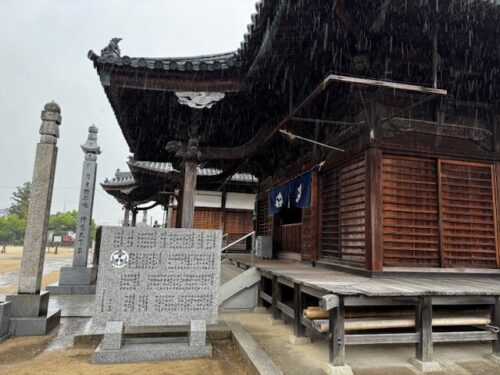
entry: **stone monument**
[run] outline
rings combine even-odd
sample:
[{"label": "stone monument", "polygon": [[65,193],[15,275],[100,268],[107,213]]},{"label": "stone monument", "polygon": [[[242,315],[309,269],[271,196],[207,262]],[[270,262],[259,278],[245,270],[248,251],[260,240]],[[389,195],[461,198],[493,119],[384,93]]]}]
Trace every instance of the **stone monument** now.
[{"label": "stone monument", "polygon": [[59,126],[61,122],[60,108],[54,101],[46,104],[41,114],[42,124],[40,130],[41,138],[37,146],[27,222],[17,295],[6,296],[6,300],[11,302],[10,321],[10,330],[13,335],[22,336],[43,335],[59,324],[60,318],[60,310],[48,314],[49,292],[40,292],[43,272],[44,258],[47,239],[47,229],[52,196],[57,154],[57,140],[59,136]]},{"label": "stone monument", "polygon": [[72,267],[62,267],[60,271],[59,285],[48,286],[48,290],[54,294],[95,294],[95,286],[97,274],[97,268],[92,265],[88,268],[88,252],[91,242],[90,232],[96,180],[97,162],[97,156],[101,153],[100,148],[97,143],[97,137],[98,129],[93,125],[89,127],[88,139],[85,144],[81,146],[85,156],[82,175],[77,223],[77,231],[74,249]]},{"label": "stone monument", "polygon": [[[96,306],[93,321],[94,329],[104,329],[104,337],[94,355],[93,363],[116,363],[204,357],[210,357],[212,352],[211,345],[206,343],[206,324],[216,324],[218,313],[218,294],[220,275],[220,256],[222,232],[217,230],[170,229],[142,227],[102,227],[96,298]],[[152,338],[130,341],[124,340],[123,334],[126,326],[143,327],[166,326],[189,326],[189,337],[165,339]]]}]

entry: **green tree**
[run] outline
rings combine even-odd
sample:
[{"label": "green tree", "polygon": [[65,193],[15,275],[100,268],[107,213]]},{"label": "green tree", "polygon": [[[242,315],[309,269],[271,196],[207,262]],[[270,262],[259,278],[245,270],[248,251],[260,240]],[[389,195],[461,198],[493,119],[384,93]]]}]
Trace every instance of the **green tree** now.
[{"label": "green tree", "polygon": [[67,233],[71,231],[76,233],[77,221],[77,210],[72,210],[74,211],[60,212],[54,215],[51,215],[49,219],[49,230],[53,230],[55,235],[62,235]]},{"label": "green tree", "polygon": [[24,235],[26,228],[26,220],[22,219],[16,215],[9,215],[5,217],[0,217],[0,241],[4,242],[8,242],[20,240],[24,237]]},{"label": "green tree", "polygon": [[31,190],[31,182],[26,182],[21,186],[17,187],[11,198],[13,202],[9,208],[9,212],[11,215],[15,215],[21,219],[27,221],[29,201]]},{"label": "green tree", "polygon": [[[55,235],[59,236],[67,233],[68,232],[77,232],[77,225],[78,211],[74,210],[73,211],[61,212],[50,216],[49,221],[49,230],[53,230]],[[95,239],[96,225],[95,221],[93,219],[91,222],[91,240]]]}]

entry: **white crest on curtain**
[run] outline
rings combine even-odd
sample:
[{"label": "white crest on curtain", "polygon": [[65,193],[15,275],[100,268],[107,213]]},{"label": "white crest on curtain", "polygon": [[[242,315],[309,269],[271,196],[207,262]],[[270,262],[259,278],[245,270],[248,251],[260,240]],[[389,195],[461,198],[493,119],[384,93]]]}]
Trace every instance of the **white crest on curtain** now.
[{"label": "white crest on curtain", "polygon": [[190,107],[196,109],[212,108],[213,106],[225,97],[225,93],[213,92],[177,92],[175,93],[180,104],[189,106]]}]

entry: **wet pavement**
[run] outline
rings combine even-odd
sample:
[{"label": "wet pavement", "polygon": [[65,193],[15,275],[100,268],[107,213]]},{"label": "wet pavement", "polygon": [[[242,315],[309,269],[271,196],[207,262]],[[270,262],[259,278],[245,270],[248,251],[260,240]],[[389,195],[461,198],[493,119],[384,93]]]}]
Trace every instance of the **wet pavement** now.
[{"label": "wet pavement", "polygon": [[[69,259],[56,258],[54,259],[45,259],[43,273],[45,275],[49,273],[55,271],[59,271],[60,267],[70,266],[73,260]],[[5,272],[0,274],[0,289],[11,285],[17,283],[19,276],[20,270],[9,272]],[[19,257],[2,257],[2,260],[19,260]]]}]

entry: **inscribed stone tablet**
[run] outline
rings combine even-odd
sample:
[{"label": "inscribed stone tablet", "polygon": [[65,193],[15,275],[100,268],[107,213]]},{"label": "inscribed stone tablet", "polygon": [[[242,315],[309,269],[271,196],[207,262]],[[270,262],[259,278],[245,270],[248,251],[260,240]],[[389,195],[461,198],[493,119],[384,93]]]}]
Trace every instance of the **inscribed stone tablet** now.
[{"label": "inscribed stone tablet", "polygon": [[191,320],[205,320],[210,324],[217,323],[218,293],[220,277],[220,257],[222,233],[217,230],[166,229],[158,228],[127,227],[102,227],[94,322],[95,326],[104,326],[107,321],[124,321],[127,326],[189,325]]}]

